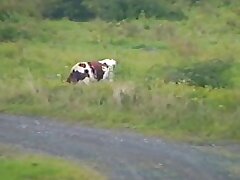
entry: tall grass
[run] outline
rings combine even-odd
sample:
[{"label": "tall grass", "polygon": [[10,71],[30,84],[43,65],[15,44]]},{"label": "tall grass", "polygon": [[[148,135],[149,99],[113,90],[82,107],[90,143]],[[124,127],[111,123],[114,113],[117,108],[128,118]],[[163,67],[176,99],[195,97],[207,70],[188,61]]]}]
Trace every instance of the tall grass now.
[{"label": "tall grass", "polygon": [[[240,95],[239,91],[240,73],[240,50],[238,20],[239,14],[231,9],[235,7],[215,7],[211,9],[204,6],[198,6],[185,11],[189,18],[179,21],[171,21],[140,18],[136,21],[106,22],[97,19],[90,22],[73,23],[67,20],[55,21],[46,20],[37,22],[24,19],[16,23],[10,23],[11,28],[25,27],[24,32],[28,36],[23,36],[19,33],[13,34],[13,38],[5,37],[0,46],[1,69],[0,104],[0,110],[4,112],[37,115],[46,115],[104,127],[131,128],[137,131],[153,135],[158,135],[183,139],[222,139],[239,140],[240,134],[238,130],[240,126],[239,115],[240,111],[239,106]],[[72,65],[81,60],[97,59],[106,57],[115,58],[119,63],[116,73],[116,81],[112,83],[99,83],[88,86],[74,86],[64,83]],[[7,27],[10,22],[1,22],[1,27]],[[216,58],[220,61],[212,61]]]}]

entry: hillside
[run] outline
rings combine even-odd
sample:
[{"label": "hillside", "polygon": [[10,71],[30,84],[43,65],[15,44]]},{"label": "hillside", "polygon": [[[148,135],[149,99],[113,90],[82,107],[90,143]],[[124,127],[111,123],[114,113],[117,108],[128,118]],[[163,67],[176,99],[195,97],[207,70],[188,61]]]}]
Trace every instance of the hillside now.
[{"label": "hillside", "polygon": [[[67,13],[53,17],[48,14],[34,12],[30,8],[37,5],[29,3],[26,9],[24,4],[8,4],[7,0],[1,3],[0,40],[0,73],[0,111],[5,113],[24,114],[39,116],[47,116],[75,122],[82,122],[88,125],[116,128],[129,128],[143,133],[177,139],[194,140],[239,140],[240,136],[240,95],[239,91],[240,85],[240,15],[239,2],[227,0],[222,4],[202,2],[192,5],[183,2],[173,5],[165,5],[171,9],[158,17],[150,16],[150,11],[139,13],[137,20],[134,15],[130,18],[118,18],[114,20],[104,19],[100,12],[95,14],[88,20],[66,18]],[[88,87],[73,86],[64,82],[72,65],[80,60],[97,59],[99,58],[113,58],[119,61],[115,82],[110,84],[104,83],[94,84]],[[169,16],[169,12],[174,12],[174,16]],[[124,89],[124,93],[119,92]]]}]

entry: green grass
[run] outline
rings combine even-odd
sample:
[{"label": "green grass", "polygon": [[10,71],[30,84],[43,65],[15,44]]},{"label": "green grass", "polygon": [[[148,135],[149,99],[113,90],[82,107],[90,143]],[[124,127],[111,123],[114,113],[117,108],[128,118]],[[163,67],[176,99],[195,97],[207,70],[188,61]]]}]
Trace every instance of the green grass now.
[{"label": "green grass", "polygon": [[47,156],[32,154],[21,153],[21,151],[8,147],[0,145],[0,152],[1,153],[0,160],[0,169],[1,179],[21,180],[30,179],[39,180],[70,180],[68,179],[75,180],[92,180],[97,179],[102,180],[106,178],[93,170],[83,165],[81,165],[57,158]]},{"label": "green grass", "polygon": [[[240,85],[240,40],[239,8],[235,6],[209,7],[205,5],[184,10],[188,18],[180,21],[172,21],[149,19],[142,19],[134,21],[124,21],[117,23],[96,20],[88,22],[72,22],[65,19],[57,21],[44,20],[36,21],[30,18],[22,18],[16,22],[0,22],[0,31],[6,32],[5,28],[11,28],[11,36],[3,36],[4,41],[0,45],[1,71],[0,84],[0,112],[54,117],[73,122],[81,122],[89,125],[112,128],[128,128],[146,134],[184,140],[240,140],[240,105],[240,95],[239,91]],[[89,87],[72,86],[64,82],[69,72],[71,66],[80,60],[97,59],[106,57],[113,58],[119,61],[115,82],[111,84],[104,83],[94,84]],[[215,59],[225,62],[223,68],[213,63]],[[177,85],[173,83],[164,83],[164,80],[182,82]],[[189,80],[197,86],[191,86],[181,80]],[[126,91],[120,94],[121,90]]]}]

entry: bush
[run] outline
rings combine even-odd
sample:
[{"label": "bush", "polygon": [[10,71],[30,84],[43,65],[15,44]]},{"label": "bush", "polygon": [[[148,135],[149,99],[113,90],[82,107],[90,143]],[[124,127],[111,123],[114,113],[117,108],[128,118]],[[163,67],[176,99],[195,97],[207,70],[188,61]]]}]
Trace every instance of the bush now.
[{"label": "bush", "polygon": [[202,87],[221,88],[226,88],[232,86],[231,79],[231,77],[226,76],[226,72],[230,72],[229,70],[234,66],[234,62],[225,60],[225,61],[218,59],[214,59],[205,62],[195,63],[189,66],[173,67],[164,67],[154,65],[147,73],[147,82],[154,81],[157,79],[154,77],[159,77],[163,78],[165,82],[173,82],[177,84],[182,83],[190,85]]},{"label": "bush", "polygon": [[87,20],[93,17],[94,17],[94,13],[88,10],[88,8],[83,4],[83,0],[67,0],[69,1],[63,0],[52,0],[48,1],[45,1],[45,3],[43,3],[42,13],[43,17],[51,18],[53,19],[57,19],[65,17],[69,18],[70,20],[77,21]]},{"label": "bush", "polygon": [[171,82],[180,83],[185,83],[189,85],[204,87],[208,86],[212,88],[224,88],[232,86],[231,82],[230,77],[227,77],[225,73],[226,72],[234,65],[233,61],[225,61],[218,59],[213,59],[215,60],[210,60],[205,62],[195,63],[192,65],[188,67],[181,67],[173,69],[173,68],[168,70],[171,70],[167,72],[164,78],[166,82],[173,81]]},{"label": "bush", "polygon": [[16,21],[18,17],[16,16],[21,15],[35,17],[39,17],[40,15],[39,7],[41,3],[39,3],[43,0],[33,0],[35,1],[29,0],[20,0],[22,1],[16,0],[10,0],[12,1],[6,0],[1,0],[0,3],[0,21],[4,21],[8,20],[13,21],[11,20]]},{"label": "bush", "polygon": [[94,11],[96,15],[97,16],[105,20],[117,20],[130,19],[134,19],[138,18],[141,13],[144,12],[146,17],[166,18],[169,19],[181,19],[185,17],[183,13],[180,9],[173,9],[170,4],[163,1],[155,0],[111,0],[107,1],[103,0],[89,0],[85,2],[85,3],[93,13]]},{"label": "bush", "polygon": [[[98,17],[104,20],[112,21],[115,20],[119,21],[125,19],[137,19],[143,11],[145,17],[150,17],[163,18],[171,20],[179,20],[185,18],[184,14],[179,8],[175,8],[171,3],[160,0],[107,0],[109,1],[101,0],[41,0],[32,1],[28,0],[24,0],[20,4],[17,0],[13,0],[14,3],[9,3],[8,1],[4,1],[4,3],[0,3],[0,6],[4,6],[4,8],[0,8],[0,19],[5,19],[13,12],[17,12],[25,15],[36,16],[42,15],[44,18],[58,19],[66,17],[74,21],[83,21]],[[39,9],[35,11],[32,9]]]},{"label": "bush", "polygon": [[6,41],[15,41],[16,39],[19,35],[19,33],[15,27],[11,25],[6,25],[8,26],[2,27],[0,29],[0,40],[1,42]]},{"label": "bush", "polygon": [[3,26],[0,27],[0,42],[8,42],[8,41],[12,42],[16,41],[21,38],[30,38],[30,33],[26,30],[19,28],[21,27],[16,27],[16,25],[4,23]]}]

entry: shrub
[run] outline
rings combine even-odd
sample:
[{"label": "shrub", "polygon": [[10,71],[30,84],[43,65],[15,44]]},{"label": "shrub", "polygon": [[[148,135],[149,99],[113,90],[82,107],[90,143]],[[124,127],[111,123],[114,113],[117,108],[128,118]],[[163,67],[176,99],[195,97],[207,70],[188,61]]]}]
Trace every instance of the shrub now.
[{"label": "shrub", "polygon": [[225,61],[218,59],[213,59],[215,60],[210,60],[205,62],[195,63],[193,65],[186,67],[187,66],[176,68],[177,69],[172,69],[165,74],[165,81],[167,82],[171,81],[177,83],[185,83],[189,85],[204,87],[208,86],[214,88],[224,88],[232,86],[230,79],[230,77],[227,77],[225,73],[226,72],[234,65],[233,61]]},{"label": "shrub", "polygon": [[101,0],[37,0],[33,1],[29,0],[21,0],[23,1],[11,0],[13,1],[1,0],[4,2],[0,2],[0,20],[8,20],[12,13],[16,13],[18,14],[37,17],[42,16],[46,18],[57,19],[66,17],[74,21],[83,21],[98,17],[105,20],[114,21],[112,20],[134,19],[139,17],[139,13],[140,15],[143,10],[146,17],[150,17],[163,18],[171,20],[180,20],[186,17],[180,8],[175,8],[171,3],[161,0],[107,0],[109,1]]},{"label": "shrub", "polygon": [[8,26],[0,27],[0,41],[15,41],[16,39],[19,35],[19,33],[15,27],[11,25],[6,25]]},{"label": "shrub", "polygon": [[177,84],[182,83],[184,83],[190,85],[202,87],[206,87],[207,86],[213,88],[226,88],[232,86],[231,79],[231,77],[226,76],[226,72],[230,72],[229,71],[234,64],[234,62],[229,60],[229,61],[225,60],[225,61],[218,59],[214,59],[204,62],[192,63],[194,64],[190,65],[186,66],[186,65],[179,67],[165,67],[157,66],[155,65],[151,67],[147,73],[147,80],[148,82],[157,80],[156,79],[156,77],[160,77],[164,79],[165,82],[173,82]]},{"label": "shrub", "polygon": [[3,23],[3,26],[0,26],[0,42],[9,42],[7,41],[13,42],[21,38],[30,38],[30,34],[27,30],[23,29],[20,28],[20,27],[13,24]]},{"label": "shrub", "polygon": [[29,0],[20,0],[22,1],[16,0],[1,0],[0,3],[0,21],[18,21],[19,17],[18,16],[22,15],[34,17],[39,17],[40,15],[39,7],[41,3],[39,3],[43,0],[33,0],[35,1]]},{"label": "shrub", "polygon": [[42,6],[42,12],[41,12],[44,17],[52,18],[53,19],[57,19],[61,18],[66,17],[73,21],[86,20],[93,17],[94,15],[94,13],[89,10],[88,9],[83,3],[83,0],[67,0],[69,1],[63,0],[52,0],[48,1],[44,1],[43,5]]},{"label": "shrub", "polygon": [[117,20],[138,18],[142,11],[144,11],[146,17],[166,18],[169,19],[181,19],[185,17],[183,13],[180,9],[173,9],[169,3],[163,1],[155,0],[111,0],[107,1],[103,0],[88,0],[90,1],[85,1],[85,3],[89,9],[93,12],[95,12],[96,16],[106,20]]}]

